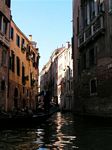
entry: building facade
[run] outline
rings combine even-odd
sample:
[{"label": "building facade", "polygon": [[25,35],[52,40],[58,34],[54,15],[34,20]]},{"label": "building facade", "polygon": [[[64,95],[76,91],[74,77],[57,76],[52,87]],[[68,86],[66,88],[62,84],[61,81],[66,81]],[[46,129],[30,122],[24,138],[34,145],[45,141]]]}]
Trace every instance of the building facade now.
[{"label": "building facade", "polygon": [[73,104],[73,68],[72,51],[71,46],[69,42],[67,42],[66,46],[61,49],[61,51],[59,51],[58,58],[58,66],[57,70],[58,74],[57,79],[57,91],[58,99],[60,106],[61,110],[70,111],[71,111],[74,109],[72,108]]},{"label": "building facade", "polygon": [[54,51],[53,52],[50,59],[51,59],[51,86],[52,96],[55,97],[53,98],[57,100],[57,79],[58,69],[57,71],[58,65],[58,60],[57,56],[58,50],[57,49]]},{"label": "building facade", "polygon": [[72,86],[73,82],[73,70],[72,51],[70,43],[68,42],[66,46],[62,46],[61,48],[56,48],[58,49],[54,50],[50,58],[48,63],[44,66],[41,72],[41,77],[40,84],[42,88],[39,89],[44,90],[46,90],[46,88],[49,90],[51,95],[50,94],[51,99],[53,99],[56,103],[58,100],[58,103],[61,109],[64,110],[72,110],[73,102],[73,90]]},{"label": "building facade", "polygon": [[9,80],[8,71],[9,56],[10,42],[9,37],[10,31],[9,33],[10,27],[10,18],[11,14],[10,7],[10,0],[1,0],[0,3],[0,109],[6,110],[7,112],[7,108],[8,94],[8,78]]},{"label": "building facade", "polygon": [[83,113],[102,114],[110,112],[112,109],[112,104],[110,100],[111,100],[112,96],[111,92],[112,86],[111,81],[112,83],[112,70],[111,72],[112,66],[112,37],[111,39],[112,33],[112,1],[110,0],[84,0],[76,1],[78,0],[73,0],[73,45],[74,73],[74,84],[75,110]]},{"label": "building facade", "polygon": [[8,110],[13,110],[14,108],[19,109],[25,108],[26,107],[31,109],[35,109],[36,107],[36,96],[38,93],[38,81],[39,71],[38,67],[39,59],[39,52],[37,47],[36,46],[36,42],[32,41],[32,37],[30,34],[29,40],[24,34],[17,26],[14,22],[15,21],[11,20],[10,39],[10,47],[9,66],[9,97],[7,105]]},{"label": "building facade", "polygon": [[51,74],[50,76],[51,69],[50,71],[51,65],[51,60],[49,60],[44,66],[41,71],[40,74],[40,92],[43,91],[44,91],[50,90],[51,86],[50,88],[51,78]]}]

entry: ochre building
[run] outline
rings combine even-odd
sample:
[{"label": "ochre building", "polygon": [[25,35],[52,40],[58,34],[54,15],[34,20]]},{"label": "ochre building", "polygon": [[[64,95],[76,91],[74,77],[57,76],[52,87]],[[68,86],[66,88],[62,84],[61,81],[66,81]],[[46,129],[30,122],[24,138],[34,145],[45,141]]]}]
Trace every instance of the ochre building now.
[{"label": "ochre building", "polygon": [[9,67],[9,97],[7,106],[8,110],[19,109],[27,108],[31,109],[35,109],[36,107],[36,96],[38,92],[38,70],[39,54],[38,49],[36,46],[36,42],[32,41],[32,37],[31,34],[29,40],[24,34],[17,26],[14,22],[15,21],[11,20],[10,39],[10,48]]}]

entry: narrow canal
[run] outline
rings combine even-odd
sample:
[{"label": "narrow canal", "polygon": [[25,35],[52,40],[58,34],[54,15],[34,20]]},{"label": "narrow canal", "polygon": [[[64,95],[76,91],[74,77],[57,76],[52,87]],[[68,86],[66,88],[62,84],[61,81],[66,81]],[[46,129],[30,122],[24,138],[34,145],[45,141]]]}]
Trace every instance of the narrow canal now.
[{"label": "narrow canal", "polygon": [[74,149],[81,150],[111,150],[112,148],[112,124],[92,122],[88,120],[84,120],[80,118],[74,117],[72,114],[68,113],[60,114],[62,113],[57,113],[51,117],[45,124],[41,124],[41,125],[34,128],[8,129],[0,130],[0,150],[41,150],[45,147],[45,150],[70,150]]}]

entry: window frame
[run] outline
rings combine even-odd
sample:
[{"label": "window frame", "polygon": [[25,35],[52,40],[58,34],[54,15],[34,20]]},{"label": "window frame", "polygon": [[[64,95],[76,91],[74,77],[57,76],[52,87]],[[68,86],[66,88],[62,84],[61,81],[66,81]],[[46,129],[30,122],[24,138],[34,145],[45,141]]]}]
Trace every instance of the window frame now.
[{"label": "window frame", "polygon": [[10,8],[11,2],[10,0],[5,0],[5,4],[8,5],[6,6]]},{"label": "window frame", "polygon": [[7,63],[7,52],[4,48],[2,51],[2,63],[1,61],[2,65],[6,65]]},{"label": "window frame", "polygon": [[14,29],[15,28],[11,27],[10,32],[10,37],[13,41],[14,37]]},{"label": "window frame", "polygon": [[109,12],[112,13],[112,0],[109,0]]},{"label": "window frame", "polygon": [[17,55],[16,60],[16,71],[18,76],[20,76],[20,59]]},{"label": "window frame", "polygon": [[16,44],[20,49],[20,37],[17,33],[16,36]]},{"label": "window frame", "polygon": [[15,72],[15,55],[13,51],[11,51],[11,68],[12,72]]},{"label": "window frame", "polygon": [[[96,77],[91,79],[90,80],[90,96],[94,96],[97,95],[97,78]],[[92,92],[92,83],[91,85],[92,81],[95,81],[96,88],[95,86],[96,90],[95,92]]]},{"label": "window frame", "polygon": [[2,29],[3,34],[7,35],[8,22],[7,21],[5,18],[3,18]]}]

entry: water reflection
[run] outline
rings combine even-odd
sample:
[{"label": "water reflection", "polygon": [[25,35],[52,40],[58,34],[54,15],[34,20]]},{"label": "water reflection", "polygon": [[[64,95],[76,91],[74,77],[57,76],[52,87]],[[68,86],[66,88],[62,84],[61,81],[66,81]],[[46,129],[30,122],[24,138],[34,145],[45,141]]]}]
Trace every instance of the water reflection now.
[{"label": "water reflection", "polygon": [[[54,138],[58,140],[56,140],[52,143],[51,144],[61,150],[62,149],[66,149],[64,148],[69,149],[71,149],[71,144],[73,149],[73,142],[75,141],[76,135],[75,137],[74,133],[73,129],[74,131],[73,122],[73,118],[70,118],[70,114],[65,116],[65,115],[60,114],[62,113],[58,113],[56,117],[56,121],[55,119],[54,122],[56,129],[53,135],[51,136],[56,137]],[[76,149],[76,146],[75,147]]]},{"label": "water reflection", "polygon": [[57,113],[44,124],[40,125],[33,129],[29,128],[5,130],[0,130],[0,150],[71,150],[75,149],[82,150],[111,150],[112,148],[112,141],[111,143],[112,135],[112,125],[107,123],[105,124],[101,122],[100,123],[91,121],[89,120],[84,120],[80,118],[73,117],[73,115],[68,113],[63,114],[59,113]]}]

